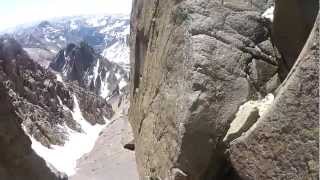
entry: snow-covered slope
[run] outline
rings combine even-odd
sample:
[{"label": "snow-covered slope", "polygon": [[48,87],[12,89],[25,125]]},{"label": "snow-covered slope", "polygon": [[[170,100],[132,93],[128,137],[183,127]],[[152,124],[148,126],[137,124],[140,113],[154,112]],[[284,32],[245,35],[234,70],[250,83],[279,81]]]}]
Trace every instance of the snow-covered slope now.
[{"label": "snow-covered slope", "polygon": [[28,135],[32,142],[32,149],[47,162],[48,166],[52,166],[58,170],[65,173],[69,176],[73,175],[76,171],[76,161],[80,158],[85,154],[90,152],[94,146],[95,142],[103,128],[108,125],[110,121],[106,117],[105,119],[106,123],[102,125],[96,124],[97,125],[92,125],[85,120],[79,107],[79,103],[77,97],[73,94],[74,106],[73,110],[71,110],[60,101],[60,103],[64,109],[70,111],[74,120],[79,124],[82,130],[83,131],[79,132],[69,128],[67,125],[61,126],[67,134],[68,138],[66,142],[63,146],[53,145],[49,148],[44,146],[31,135],[28,132],[26,128],[22,125],[25,132]]}]

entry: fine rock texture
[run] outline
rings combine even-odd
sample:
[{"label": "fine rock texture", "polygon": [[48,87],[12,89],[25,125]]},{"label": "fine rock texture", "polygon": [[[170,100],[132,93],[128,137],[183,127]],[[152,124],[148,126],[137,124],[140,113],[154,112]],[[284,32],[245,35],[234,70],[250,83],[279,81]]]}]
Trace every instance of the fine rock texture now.
[{"label": "fine rock texture", "polygon": [[[136,157],[140,179],[151,180],[159,179],[170,180],[206,180],[221,179],[225,180],[256,179],[316,179],[318,172],[318,123],[318,73],[319,45],[311,42],[294,67],[287,80],[279,87],[284,75],[288,73],[283,70],[281,63],[288,60],[281,46],[277,47],[285,60],[277,58],[270,41],[270,21],[260,16],[270,6],[270,1],[258,0],[173,0],[134,0],[131,20],[130,53],[131,65],[131,79],[129,120],[133,128]],[[234,135],[223,141],[237,113],[246,102],[262,99],[275,92],[276,98],[270,102],[264,113],[256,110],[243,121],[245,125]],[[309,34],[307,29],[301,48],[293,50],[288,47],[290,51],[299,54]],[[282,14],[282,8],[276,7],[278,14]],[[317,30],[312,37],[319,36]],[[292,40],[301,38],[292,37]],[[314,42],[319,38],[313,38]],[[304,11],[301,16],[305,16]]]},{"label": "fine rock texture", "polygon": [[320,45],[319,30],[320,18],[318,17],[317,23],[298,59],[287,78],[283,83],[279,90],[274,103],[267,114],[259,120],[256,128],[250,133],[231,144],[230,152],[232,164],[243,179],[253,180],[256,179],[282,179],[299,180],[306,179],[315,180],[319,178],[319,121],[319,80],[319,51]]},{"label": "fine rock texture", "polygon": [[136,0],[133,4],[131,24],[131,62],[132,66],[131,77],[131,94],[129,119],[133,128],[138,168],[141,179],[225,179],[238,177],[233,171],[224,153],[225,145],[222,141],[239,107],[247,101],[266,95],[266,83],[276,75],[276,59],[261,47],[265,45],[272,49],[269,36],[269,23],[261,17],[262,11],[267,8],[268,2],[260,0],[254,1],[239,1],[227,0],[223,1],[205,0],[196,1],[188,0]]}]

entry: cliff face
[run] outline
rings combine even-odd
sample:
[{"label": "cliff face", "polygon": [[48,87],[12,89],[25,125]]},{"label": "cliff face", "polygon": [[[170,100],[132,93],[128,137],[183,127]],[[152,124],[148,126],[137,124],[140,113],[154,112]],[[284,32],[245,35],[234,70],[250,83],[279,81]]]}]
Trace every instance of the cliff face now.
[{"label": "cliff face", "polygon": [[67,178],[57,174],[53,173],[47,166],[45,161],[38,156],[31,148],[31,141],[21,128],[21,120],[15,113],[12,104],[15,99],[8,94],[7,93],[7,88],[2,83],[0,86],[0,97],[1,101],[0,110],[1,108],[0,115],[0,144],[1,148],[0,150],[1,154],[0,163],[0,179],[7,180],[20,180],[24,179],[43,180],[43,179],[50,180],[66,179]]},{"label": "cliff face", "polygon": [[[315,155],[318,145],[317,137],[318,132],[310,127],[316,127],[318,112],[317,106],[318,66],[314,64],[319,56],[315,49],[319,48],[318,44],[309,47],[315,51],[306,50],[306,60],[299,61],[286,81],[279,87],[280,83],[278,65],[269,36],[270,22],[260,16],[271,2],[259,0],[247,1],[238,1],[226,0],[222,1],[204,0],[197,1],[181,0],[134,0],[131,20],[131,92],[129,118],[135,137],[135,148],[139,172],[141,179],[211,179],[277,179],[281,177],[292,179],[302,179],[299,177],[317,177],[308,173],[307,164],[316,168],[319,160]],[[243,123],[231,136],[229,133],[232,122],[236,120],[246,104],[268,101],[264,97],[269,93],[275,93],[275,101],[269,103],[270,108],[255,106],[244,116],[239,118]],[[306,156],[299,148],[295,149],[292,140],[297,137],[300,146],[306,145],[302,136],[303,132],[311,136],[307,144],[310,148]],[[281,149],[277,150],[276,139],[272,139],[273,135],[279,139],[283,138]],[[296,158],[299,154],[303,160],[308,159],[302,166]],[[300,84],[308,78],[310,82],[304,89]],[[290,174],[294,169],[301,172],[295,176]],[[308,119],[308,122],[295,122],[299,119]],[[290,147],[290,152],[281,153]],[[300,74],[308,74],[302,78]],[[294,123],[299,123],[296,129]],[[270,156],[264,155],[267,151]],[[285,137],[280,136],[284,132]]]},{"label": "cliff face", "polygon": [[[22,96],[26,97],[38,102],[40,104],[44,101],[41,93],[39,93],[38,99],[34,99],[31,97],[32,93],[27,88],[27,84],[30,85],[26,80],[31,75],[26,72],[35,71],[38,66],[28,59],[26,54],[22,49],[19,44],[12,39],[6,38],[0,38],[0,97],[1,101],[0,110],[0,144],[1,148],[0,169],[0,179],[20,180],[25,179],[30,179],[39,180],[46,179],[50,180],[67,179],[58,173],[55,174],[47,167],[46,162],[37,155],[31,148],[31,141],[22,129],[21,124],[26,123],[32,119],[31,114],[35,116],[39,115],[37,110],[42,109],[35,105],[34,104],[33,112],[26,109],[27,113],[22,112],[21,106],[30,107],[33,107],[18,95],[16,93],[20,92]],[[30,123],[34,130],[33,134],[45,144],[46,144],[48,139],[44,138],[52,135],[49,131],[45,137],[40,131],[45,124],[38,118],[36,122]],[[38,73],[43,73],[40,68]],[[57,141],[61,139],[56,138]],[[26,77],[22,77],[23,74]]]},{"label": "cliff face", "polygon": [[319,27],[320,19],[319,17],[309,37],[309,39],[292,69],[286,79],[280,87],[273,104],[266,115],[260,118],[255,129],[230,145],[231,160],[233,165],[244,179],[319,179],[319,87],[319,56],[320,58],[319,44],[320,40],[319,35]]},{"label": "cliff face", "polygon": [[[113,114],[112,107],[103,99],[94,95],[93,93],[88,92],[74,84],[59,81],[55,75],[34,62],[15,40],[7,36],[4,36],[0,38],[0,101],[1,99],[0,112],[1,126],[0,133],[0,142],[2,155],[0,159],[0,179],[12,179],[20,180],[25,179],[44,180],[59,179],[66,178],[57,172],[56,175],[49,170],[49,167],[53,170],[51,162],[46,162],[39,157],[34,151],[39,150],[39,147],[51,151],[54,145],[62,146],[71,140],[71,132],[84,132],[86,127],[81,126],[79,119],[76,119],[75,103],[79,98],[79,110],[85,119],[92,125],[105,123],[105,118],[111,118]],[[49,154],[41,154],[42,158],[45,156]]]}]

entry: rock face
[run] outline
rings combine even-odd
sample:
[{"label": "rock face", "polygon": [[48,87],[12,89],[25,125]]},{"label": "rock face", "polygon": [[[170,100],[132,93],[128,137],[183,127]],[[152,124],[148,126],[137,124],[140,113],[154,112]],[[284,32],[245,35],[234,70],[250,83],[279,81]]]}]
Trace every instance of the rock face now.
[{"label": "rock face", "polygon": [[[133,66],[132,73],[131,105],[129,117],[134,130],[137,158],[140,174],[143,179],[151,178],[192,179],[199,179],[226,178],[221,169],[225,168],[224,145],[222,141],[240,105],[253,98],[263,94],[263,82],[256,83],[257,79],[262,78],[265,83],[276,73],[261,73],[260,68],[277,65],[274,58],[262,50],[259,45],[269,41],[267,23],[261,18],[259,8],[245,1],[224,1],[224,5],[219,1],[141,1],[135,1],[132,15],[131,58]],[[255,74],[250,72],[259,72]]]},{"label": "rock face", "polygon": [[[317,103],[318,99],[317,77],[318,67],[315,62],[319,55],[315,51],[306,53],[309,60],[297,66],[293,74],[279,87],[278,63],[273,53],[269,35],[269,22],[261,17],[262,12],[267,8],[270,2],[259,0],[247,1],[243,0],[239,1],[227,0],[222,1],[206,0],[193,1],[189,0],[136,0],[133,4],[131,20],[131,86],[129,118],[133,130],[138,169],[141,179],[203,180],[220,179],[301,179],[301,177],[316,177],[317,171],[309,176],[300,176],[306,172],[307,164],[315,170],[318,164],[316,154],[318,149],[316,137],[318,127],[316,119],[318,115]],[[259,109],[253,111],[255,115],[249,115],[245,121],[248,126],[235,134],[241,135],[252,132],[257,135],[249,135],[248,140],[240,141],[243,137],[223,141],[232,122],[241,106],[247,102],[261,99],[278,88],[276,99],[271,105],[270,113],[264,113]],[[302,151],[304,145],[309,148],[306,156]],[[310,83],[305,86],[300,84],[308,79]],[[300,119],[309,119],[308,123],[304,121],[294,123]],[[295,175],[289,173],[300,170],[302,172]],[[288,136],[280,136],[282,131]],[[305,130],[306,136],[300,135]],[[302,148],[292,149],[298,145]],[[298,144],[293,143],[296,137]],[[269,135],[278,139],[268,138]],[[312,49],[319,48],[317,44]],[[280,142],[284,146],[277,146]],[[295,73],[304,73],[304,76]],[[253,129],[258,124],[257,130]]]},{"label": "rock face", "polygon": [[319,117],[319,66],[318,66],[320,54],[319,53],[319,26],[319,18],[310,36],[308,41],[295,64],[290,73],[279,89],[274,103],[267,114],[258,121],[257,127],[245,136],[230,145],[230,152],[232,164],[243,179],[318,179],[319,177]]},{"label": "rock face", "polygon": [[54,174],[49,172],[46,166],[47,163],[37,156],[31,148],[31,142],[28,137],[29,136],[33,138],[47,148],[51,148],[52,145],[64,145],[69,138],[68,128],[77,132],[82,132],[83,128],[74,118],[72,112],[74,108],[74,104],[75,98],[79,99],[80,110],[85,118],[92,125],[105,123],[105,118],[111,118],[113,114],[112,107],[103,99],[79,87],[75,84],[62,82],[58,81],[56,75],[46,70],[41,66],[35,63],[15,40],[8,36],[0,37],[0,52],[1,106],[1,118],[3,125],[0,130],[1,134],[1,151],[4,155],[0,163],[2,167],[0,173],[0,179],[36,179],[54,179]]},{"label": "rock face", "polygon": [[[25,119],[20,116],[28,114],[22,114],[18,107],[23,101],[15,92],[15,90],[26,93],[23,89],[22,83],[28,83],[26,82],[20,81],[21,85],[17,81],[22,79],[21,74],[21,64],[25,64],[24,68],[36,69],[34,68],[38,67],[27,59],[23,59],[27,56],[18,43],[17,44],[14,40],[5,38],[0,38],[0,77],[1,81],[0,86],[0,97],[1,101],[0,110],[0,117],[1,121],[0,136],[1,153],[2,155],[0,159],[0,179],[10,179],[17,180],[28,179],[41,180],[46,179],[50,180],[67,179],[59,173],[55,174],[46,166],[46,162],[37,155],[31,148],[31,142],[27,135],[24,132],[21,125]],[[38,122],[41,123],[40,119]]]},{"label": "rock face", "polygon": [[120,94],[120,89],[127,85],[128,79],[128,74],[122,67],[115,63],[111,62],[105,58],[95,52],[93,48],[89,46],[86,42],[81,42],[79,46],[74,44],[70,44],[64,49],[59,52],[54,60],[51,62],[50,67],[54,70],[61,73],[65,80],[71,81],[75,81],[82,87],[93,92],[98,95],[100,95],[104,98],[108,98],[112,96]]}]

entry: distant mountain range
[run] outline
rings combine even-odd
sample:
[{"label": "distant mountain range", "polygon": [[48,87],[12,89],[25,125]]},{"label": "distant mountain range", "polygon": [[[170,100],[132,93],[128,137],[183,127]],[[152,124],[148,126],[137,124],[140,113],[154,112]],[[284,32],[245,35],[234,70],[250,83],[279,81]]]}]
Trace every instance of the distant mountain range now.
[{"label": "distant mountain range", "polygon": [[34,59],[42,65],[47,67],[49,65],[50,61],[60,50],[64,48],[70,43],[78,44],[83,41],[86,41],[89,45],[93,47],[95,51],[108,59],[121,65],[128,70],[129,58],[129,52],[127,40],[130,28],[129,25],[129,16],[120,15],[116,16],[108,15],[101,15],[97,16],[81,16],[69,17],[45,21],[43,21],[36,25],[26,26],[21,26],[12,32],[13,37],[17,40],[28,53]]},{"label": "distant mountain range", "polygon": [[[127,85],[129,68],[129,50],[127,41],[130,29],[129,24],[129,17],[121,15],[98,15],[96,16],[83,16],[67,17],[58,19],[43,21],[34,25],[19,27],[12,31],[11,35],[17,40],[32,59],[44,67],[55,71],[57,75],[62,77],[64,81],[76,81],[80,86],[105,98],[109,98],[114,95],[119,94],[121,89]],[[85,47],[80,45],[85,43]]]}]

